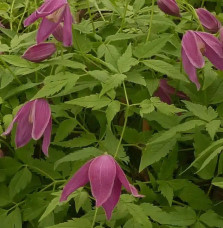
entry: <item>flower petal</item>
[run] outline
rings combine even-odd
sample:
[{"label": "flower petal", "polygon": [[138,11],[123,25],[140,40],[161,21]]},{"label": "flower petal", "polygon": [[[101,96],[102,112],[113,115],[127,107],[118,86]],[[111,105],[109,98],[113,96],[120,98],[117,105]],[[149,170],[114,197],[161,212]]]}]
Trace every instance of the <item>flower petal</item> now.
[{"label": "flower petal", "polygon": [[48,125],[49,121],[51,117],[51,110],[49,105],[47,101],[43,99],[36,99],[34,102],[33,119],[33,126],[32,135],[33,139],[37,140],[42,136]]},{"label": "flower petal", "polygon": [[48,156],[48,149],[50,144],[51,138],[52,123],[52,119],[51,116],[48,124],[45,130],[44,135],[42,146],[42,150],[45,155]]},{"label": "flower petal", "polygon": [[196,85],[198,91],[200,88],[200,84],[197,77],[196,69],[191,63],[188,58],[188,57],[185,52],[183,48],[182,51],[182,58],[183,66],[185,71],[188,75],[190,80]]},{"label": "flower petal", "polygon": [[125,175],[123,171],[120,166],[116,163],[116,170],[117,176],[120,181],[127,191],[131,193],[133,196],[138,197],[145,197],[142,195],[138,194],[138,192],[136,188],[134,186],[130,185],[130,184]]},{"label": "flower petal", "polygon": [[182,40],[182,47],[184,50],[185,54],[192,65],[197,68],[201,68],[203,67],[205,63],[199,45],[203,48],[204,48],[204,45],[201,40],[197,37],[195,32],[191,31],[187,31]]},{"label": "flower petal", "polygon": [[89,168],[93,160],[90,160],[90,161],[83,165],[75,174],[65,186],[62,192],[61,199],[60,197],[60,202],[67,200],[68,196],[79,188],[83,186],[89,182],[89,177],[88,172],[89,174]]},{"label": "flower petal", "polygon": [[62,16],[61,19],[56,23],[45,18],[44,17],[40,25],[37,33],[37,38],[36,36],[37,42],[38,44],[45,41],[50,35],[51,34],[55,31],[57,27],[60,23],[62,19]]},{"label": "flower petal", "polygon": [[111,195],[110,196],[107,200],[102,206],[104,208],[106,215],[106,216],[109,221],[112,215],[112,213],[120,198],[121,192],[121,183],[118,178],[115,178],[114,184]]},{"label": "flower petal", "polygon": [[69,6],[67,4],[64,15],[64,19],[63,36],[63,42],[64,46],[71,46],[72,44],[72,23],[73,21],[72,14],[71,14]]},{"label": "flower petal", "polygon": [[175,0],[158,0],[157,3],[159,8],[165,13],[173,16],[177,16],[180,17],[180,11],[178,6]]},{"label": "flower petal", "polygon": [[23,147],[25,145],[29,142],[32,137],[32,133],[33,123],[29,120],[31,120],[31,115],[34,103],[33,101],[26,103],[27,106],[25,110],[21,113],[20,114],[20,118],[19,116],[17,127],[15,139],[15,143],[17,148]]},{"label": "flower petal", "polygon": [[89,177],[91,185],[92,194],[96,199],[96,206],[98,207],[105,203],[110,196],[112,191],[116,174],[116,170],[115,161],[113,157],[109,155],[103,155],[94,159],[91,164],[89,170]]},{"label": "flower petal", "polygon": [[33,62],[40,62],[48,58],[56,51],[56,47],[54,43],[43,43],[35,45],[34,45],[28,48],[22,57],[25,59],[26,59]]},{"label": "flower petal", "polygon": [[15,122],[19,121],[25,114],[25,113],[29,113],[31,108],[33,104],[33,101],[31,101],[27,103],[20,108],[13,120],[7,129],[4,133],[1,134],[4,135],[8,135],[11,131]]},{"label": "flower petal", "polygon": [[57,41],[63,42],[63,25],[62,27],[61,22],[57,27],[52,34],[53,34],[53,35]]}]

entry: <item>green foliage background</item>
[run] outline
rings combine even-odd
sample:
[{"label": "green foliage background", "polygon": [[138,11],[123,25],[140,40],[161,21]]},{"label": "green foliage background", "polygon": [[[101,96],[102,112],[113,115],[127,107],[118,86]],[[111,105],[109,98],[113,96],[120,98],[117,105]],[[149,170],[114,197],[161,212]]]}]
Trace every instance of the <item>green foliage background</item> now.
[{"label": "green foliage background", "polygon": [[[79,23],[73,25],[73,46],[65,49],[57,41],[57,53],[50,59],[38,64],[30,63],[20,57],[28,47],[34,44],[39,21],[27,28],[22,27],[23,20],[35,10],[42,2],[38,0],[0,0],[0,18],[6,28],[0,28],[0,68],[0,122],[0,134],[4,131],[21,105],[34,98],[47,98],[51,106],[53,119],[53,132],[49,158],[45,158],[41,151],[41,141],[31,142],[25,147],[15,150],[14,138],[15,127],[11,137],[0,137],[1,149],[5,156],[0,161],[0,228],[31,228],[36,227],[63,228],[67,227],[80,228],[91,228],[95,209],[89,186],[80,189],[72,194],[67,202],[59,203],[60,194],[65,183],[87,160],[106,152],[112,155],[117,154],[117,160],[129,178],[146,198],[136,199],[123,190],[120,202],[114,211],[111,221],[106,221],[104,212],[101,207],[96,217],[95,228],[109,228],[191,227],[195,228],[214,227],[223,227],[223,147],[223,73],[214,69],[208,61],[203,69],[198,71],[199,77],[202,87],[198,92],[182,70],[181,59],[181,39],[186,30],[200,30],[200,26],[192,11],[183,11],[181,19],[165,15],[158,9],[157,4],[153,7],[151,0],[103,0],[69,1],[73,13]],[[153,96],[159,84],[159,79],[168,76],[168,83],[189,97],[189,101],[180,101],[177,96],[173,96],[173,105],[168,105]],[[218,0],[177,1],[181,6],[191,4],[195,9],[203,4],[211,11],[215,11],[219,20],[223,23],[223,16],[222,12],[223,2]],[[80,20],[80,10],[86,10],[85,16]],[[52,42],[56,42],[52,36]]]}]

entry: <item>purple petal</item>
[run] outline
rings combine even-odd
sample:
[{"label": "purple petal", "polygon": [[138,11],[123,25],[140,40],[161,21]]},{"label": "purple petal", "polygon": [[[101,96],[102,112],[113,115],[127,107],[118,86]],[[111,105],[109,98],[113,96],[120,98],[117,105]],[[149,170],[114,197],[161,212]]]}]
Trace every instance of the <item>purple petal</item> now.
[{"label": "purple petal", "polygon": [[223,45],[223,27],[221,27],[220,32],[220,41]]},{"label": "purple petal", "polygon": [[202,55],[201,50],[205,49],[204,43],[197,37],[195,32],[191,31],[187,31],[182,40],[182,47],[184,50],[185,54],[192,65],[197,68],[202,68],[204,65],[205,64],[204,59]]},{"label": "purple petal", "polygon": [[112,189],[113,187],[116,174],[116,170],[115,161],[113,157],[109,155],[103,155],[94,159],[91,164],[89,170],[89,177],[91,185],[92,194],[96,199],[96,206],[98,207],[105,203],[111,195]]},{"label": "purple petal", "polygon": [[93,160],[90,160],[81,167],[69,181],[65,186],[63,190],[61,195],[60,202],[67,200],[68,196],[79,188],[83,186],[89,182],[89,170],[90,164],[91,164]]},{"label": "purple petal", "polygon": [[102,206],[104,208],[106,215],[106,216],[109,221],[112,215],[112,213],[120,198],[121,192],[121,183],[118,178],[115,178],[114,184],[111,195],[110,196],[107,200]]},{"label": "purple petal", "polygon": [[33,101],[31,101],[27,103],[20,108],[13,120],[7,129],[4,133],[1,134],[4,135],[8,135],[11,131],[15,122],[17,122],[24,117],[26,113],[29,113],[31,108],[33,104]]},{"label": "purple petal", "polygon": [[34,104],[34,102],[28,102],[27,104],[26,111],[23,111],[22,116],[20,113],[20,116],[17,122],[18,122],[17,127],[15,141],[16,147],[18,148],[22,147],[28,143],[32,137],[32,130],[33,126],[32,119],[32,112]]},{"label": "purple petal", "polygon": [[130,185],[130,184],[125,175],[123,171],[120,166],[116,163],[116,170],[117,176],[120,181],[127,191],[130,192],[133,196],[138,197],[144,197],[143,195],[139,195],[137,190],[134,186]]},{"label": "purple petal", "polygon": [[174,16],[180,17],[180,11],[178,6],[175,0],[158,0],[157,2],[158,6],[164,13]]},{"label": "purple petal", "polygon": [[202,32],[196,32],[196,33],[205,44],[205,51],[204,55],[208,58],[217,69],[223,70],[223,48],[222,44],[216,37],[211,34]]},{"label": "purple petal", "polygon": [[196,72],[196,68],[192,65],[188,58],[188,57],[185,52],[183,48],[182,51],[182,58],[183,66],[185,71],[188,75],[190,80],[196,85],[198,91],[200,88],[200,84],[198,80]]},{"label": "purple petal", "polygon": [[64,19],[63,36],[63,42],[64,46],[71,46],[72,44],[72,24],[73,20],[70,10],[69,6],[67,4],[64,15]]},{"label": "purple petal", "polygon": [[220,20],[219,22],[216,17],[213,15],[207,10],[203,8],[200,8],[196,10],[197,13],[201,23],[206,30],[212,33],[217,33],[221,26]]},{"label": "purple petal", "polygon": [[56,23],[49,20],[45,18],[44,18],[41,23],[38,30],[37,35],[37,42],[38,44],[45,41],[50,35],[51,34],[54,32],[60,23],[62,19]]},{"label": "purple petal", "polygon": [[28,26],[34,22],[38,19],[44,17],[45,17],[52,14],[53,13],[57,10],[64,6],[66,3],[67,5],[67,0],[50,0],[46,1],[34,12],[24,21],[24,25],[25,27]]},{"label": "purple petal", "polygon": [[42,136],[48,125],[49,121],[51,117],[51,110],[49,105],[47,101],[43,99],[36,99],[34,102],[33,119],[33,126],[32,135],[33,139],[37,140]]},{"label": "purple petal", "polygon": [[48,124],[45,130],[44,135],[42,147],[42,150],[45,155],[48,156],[48,149],[50,144],[51,138],[52,123],[52,119],[51,116]]},{"label": "purple petal", "polygon": [[53,33],[52,33],[56,40],[61,41],[59,42],[63,42],[63,25],[62,27],[61,22],[54,31]]},{"label": "purple petal", "polygon": [[48,58],[56,51],[56,47],[54,43],[43,43],[35,45],[34,45],[28,48],[22,57],[25,59],[26,59],[33,62],[40,62]]}]

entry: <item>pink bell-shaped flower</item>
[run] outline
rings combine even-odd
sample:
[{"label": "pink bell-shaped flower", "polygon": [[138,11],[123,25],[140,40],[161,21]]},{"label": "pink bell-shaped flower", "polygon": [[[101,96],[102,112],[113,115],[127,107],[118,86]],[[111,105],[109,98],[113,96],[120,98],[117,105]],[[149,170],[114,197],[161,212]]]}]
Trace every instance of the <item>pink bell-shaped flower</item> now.
[{"label": "pink bell-shaped flower", "polygon": [[203,68],[205,63],[203,56],[206,56],[215,67],[220,70],[223,70],[223,48],[222,44],[216,37],[211,34],[203,32],[197,32],[193,31],[189,30],[191,31],[187,31],[182,40],[182,58],[183,64],[185,71],[188,75],[190,80],[196,85],[198,90],[200,89],[200,84],[198,80],[196,72],[196,68]]},{"label": "pink bell-shaped flower", "polygon": [[181,16],[180,14],[180,10],[175,0],[158,0],[157,3],[159,8],[165,13],[169,15],[180,17]]},{"label": "pink bell-shaped flower", "polygon": [[25,145],[32,139],[36,140],[40,139],[43,135],[43,139],[42,150],[45,155],[48,156],[48,150],[50,143],[52,125],[51,110],[49,105],[47,101],[43,99],[35,99],[37,100],[30,101],[23,106],[17,113],[11,124],[10,124],[8,128],[2,135],[8,135],[12,130],[14,123],[17,123],[17,127],[15,139],[15,143],[17,148],[23,147]]},{"label": "pink bell-shaped flower", "polygon": [[123,171],[113,157],[109,155],[101,155],[91,160],[81,167],[65,186],[62,193],[60,201],[66,200],[69,195],[76,190],[81,187],[90,182],[91,186],[92,193],[96,200],[96,208],[101,206],[104,208],[108,221],[111,217],[112,213],[119,200],[121,193],[121,186],[123,185],[127,191],[131,193],[134,197],[144,197],[141,195],[139,195],[137,190],[134,186],[130,184],[125,175]]},{"label": "pink bell-shaped flower", "polygon": [[46,0],[41,6],[24,21],[24,26],[28,26],[36,21],[37,19],[42,18],[42,21],[39,27],[37,34],[37,42],[38,44],[44,42],[50,35],[50,34],[54,33],[60,23],[63,23],[63,42],[64,46],[71,46],[72,44],[72,28],[73,18],[71,14],[69,5],[67,1],[68,0]]},{"label": "pink bell-shaped flower", "polygon": [[221,24],[219,20],[217,20],[217,18],[207,10],[203,8],[200,8],[196,10],[197,13],[201,23],[205,29],[209,32],[213,33],[217,33],[221,27]]},{"label": "pink bell-shaped flower", "polygon": [[22,57],[27,60],[31,61],[32,62],[40,62],[50,57],[56,50],[56,45],[53,43],[42,43],[34,45],[30,47],[29,47],[23,55]]}]

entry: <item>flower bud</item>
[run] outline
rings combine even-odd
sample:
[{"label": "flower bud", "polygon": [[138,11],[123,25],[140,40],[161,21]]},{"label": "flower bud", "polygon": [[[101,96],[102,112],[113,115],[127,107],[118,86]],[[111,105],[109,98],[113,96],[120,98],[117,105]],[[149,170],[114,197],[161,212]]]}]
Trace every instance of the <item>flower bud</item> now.
[{"label": "flower bud", "polygon": [[175,0],[158,0],[157,2],[158,6],[164,13],[174,16],[180,17],[180,10]]}]

